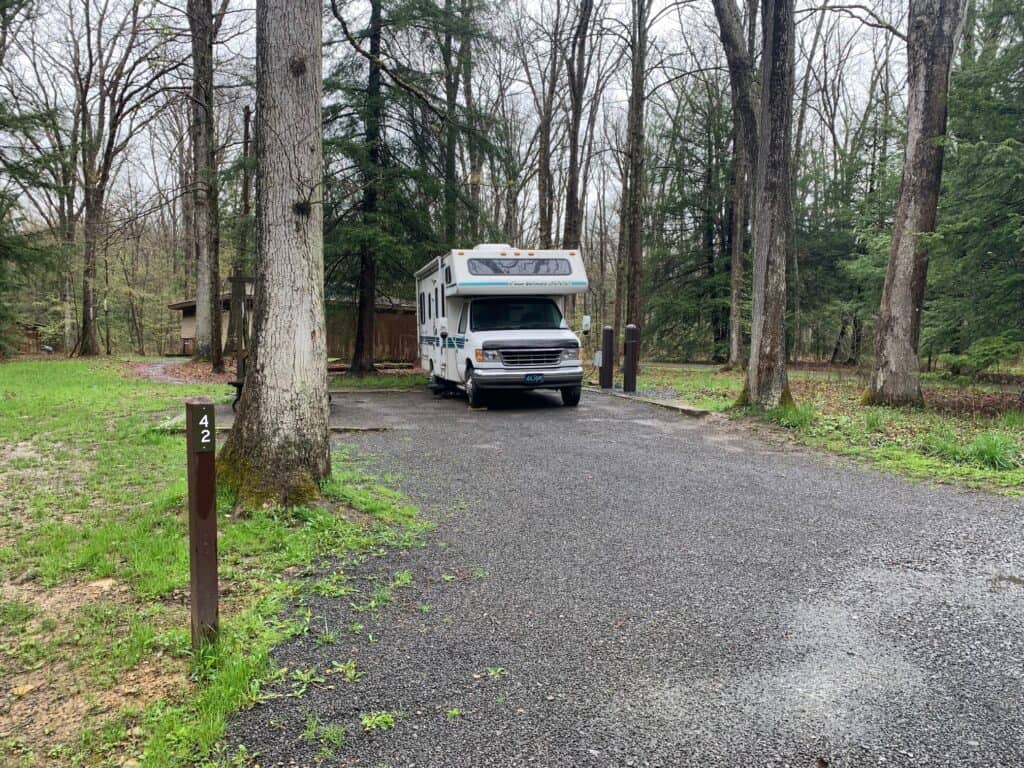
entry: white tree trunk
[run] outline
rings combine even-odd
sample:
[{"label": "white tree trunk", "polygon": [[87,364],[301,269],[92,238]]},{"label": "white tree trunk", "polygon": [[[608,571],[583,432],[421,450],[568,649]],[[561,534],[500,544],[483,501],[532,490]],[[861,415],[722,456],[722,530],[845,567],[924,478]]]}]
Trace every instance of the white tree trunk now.
[{"label": "white tree trunk", "polygon": [[288,505],[302,504],[319,494],[318,483],[330,473],[323,281],[321,100],[322,96],[321,5],[317,0],[261,0],[257,6],[257,69],[256,146],[257,173],[255,306],[252,351],[238,416],[221,456],[221,474],[246,506],[273,500]]},{"label": "white tree trunk", "polygon": [[889,404],[923,404],[919,380],[918,341],[927,273],[927,252],[918,239],[919,234],[934,231],[941,180],[943,157],[942,139],[946,130],[949,75],[965,14],[966,0],[911,0],[909,8],[907,140],[900,194],[896,212],[890,255],[876,332],[874,368],[865,401]]}]

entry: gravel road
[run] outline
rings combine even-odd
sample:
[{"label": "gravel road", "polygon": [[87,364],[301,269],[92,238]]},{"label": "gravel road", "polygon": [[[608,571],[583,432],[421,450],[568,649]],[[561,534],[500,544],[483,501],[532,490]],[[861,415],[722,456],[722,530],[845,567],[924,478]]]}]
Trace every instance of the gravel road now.
[{"label": "gravel road", "polygon": [[[512,397],[486,411],[468,411],[465,401],[414,394],[354,395],[347,406],[358,423],[386,426],[389,430],[345,435],[342,443],[398,477],[397,483],[438,527],[427,547],[378,559],[363,568],[363,579],[409,569],[414,579],[375,620],[349,609],[350,598],[311,598],[311,633],[278,649],[277,661],[292,668],[324,668],[353,657],[364,675],[359,683],[312,686],[303,697],[276,698],[234,718],[227,741],[258,753],[259,765],[440,766],[971,766],[1024,766],[1024,505],[1022,501],[910,482],[836,459],[762,441],[732,424],[690,420],[652,406],[586,393],[579,409],[562,408],[552,394]],[[358,715],[383,710],[402,712],[392,730],[364,733]],[[347,727],[344,745],[331,750],[313,721]],[[366,624],[359,635],[347,630],[353,620]]]}]

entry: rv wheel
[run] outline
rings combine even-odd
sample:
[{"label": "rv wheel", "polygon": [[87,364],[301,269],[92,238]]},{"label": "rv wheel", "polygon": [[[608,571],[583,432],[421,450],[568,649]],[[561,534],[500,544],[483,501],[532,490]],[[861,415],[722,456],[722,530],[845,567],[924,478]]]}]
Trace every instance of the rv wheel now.
[{"label": "rv wheel", "polygon": [[466,378],[464,386],[469,406],[474,408],[483,406],[483,396],[481,390],[476,384],[473,370],[471,366],[467,370]]},{"label": "rv wheel", "polygon": [[580,401],[582,391],[581,386],[576,386],[574,387],[566,387],[561,389],[561,394],[564,406],[574,407],[578,405]]}]

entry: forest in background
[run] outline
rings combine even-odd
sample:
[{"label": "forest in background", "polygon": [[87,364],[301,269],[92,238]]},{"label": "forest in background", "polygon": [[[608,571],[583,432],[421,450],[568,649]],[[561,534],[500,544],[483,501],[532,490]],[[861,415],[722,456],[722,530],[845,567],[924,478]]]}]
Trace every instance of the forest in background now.
[{"label": "forest in background", "polygon": [[[374,0],[327,5],[324,23],[325,278],[328,297],[411,296],[413,270],[443,250],[492,240],[530,247],[582,247],[592,285],[575,310],[620,328],[631,300],[640,317],[646,358],[729,362],[730,318],[737,319],[744,351],[750,333],[750,185],[736,185],[744,144],[716,2],[566,0],[494,3],[477,0]],[[0,0],[0,321],[7,344],[16,343],[24,323],[40,325],[45,343],[70,354],[80,344],[84,281],[94,281],[93,315],[101,351],[164,354],[177,334],[177,317],[166,304],[195,295],[198,274],[195,140],[190,17],[185,3],[140,4],[126,0]],[[792,141],[794,237],[787,259],[786,346],[789,357],[855,364],[869,358],[889,252],[903,160],[907,108],[906,5],[885,0],[869,5],[797,3]],[[1024,7],[1013,0],[980,0],[969,4],[951,79],[944,169],[936,231],[924,239],[929,263],[920,339],[921,366],[968,374],[1019,360],[1024,335]],[[247,2],[215,2],[213,151],[218,225],[212,247],[220,278],[252,272],[252,166],[245,139],[254,87],[253,11]],[[761,49],[756,0],[735,9],[754,80]]]}]

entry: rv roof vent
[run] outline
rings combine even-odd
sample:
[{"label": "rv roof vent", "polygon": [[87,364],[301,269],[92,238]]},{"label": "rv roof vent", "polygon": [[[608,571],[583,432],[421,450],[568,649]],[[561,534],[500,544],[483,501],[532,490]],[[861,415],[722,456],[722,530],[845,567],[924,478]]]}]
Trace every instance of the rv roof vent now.
[{"label": "rv roof vent", "polygon": [[474,250],[495,251],[506,251],[512,249],[512,245],[506,244],[485,243],[477,245]]}]

